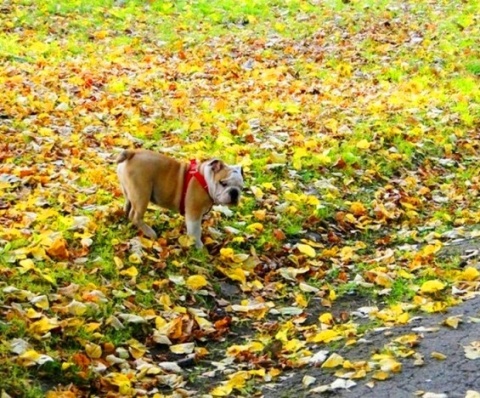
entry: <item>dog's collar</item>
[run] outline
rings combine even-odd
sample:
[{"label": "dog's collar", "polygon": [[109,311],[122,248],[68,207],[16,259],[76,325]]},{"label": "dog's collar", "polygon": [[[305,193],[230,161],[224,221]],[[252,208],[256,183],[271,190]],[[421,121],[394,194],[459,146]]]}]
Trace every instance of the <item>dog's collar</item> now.
[{"label": "dog's collar", "polygon": [[209,195],[208,185],[203,175],[199,172],[197,162],[196,160],[190,160],[190,164],[185,173],[184,181],[181,199],[180,204],[180,214],[185,215],[185,202],[187,190],[190,182],[192,178],[196,178],[197,180],[207,193]]}]

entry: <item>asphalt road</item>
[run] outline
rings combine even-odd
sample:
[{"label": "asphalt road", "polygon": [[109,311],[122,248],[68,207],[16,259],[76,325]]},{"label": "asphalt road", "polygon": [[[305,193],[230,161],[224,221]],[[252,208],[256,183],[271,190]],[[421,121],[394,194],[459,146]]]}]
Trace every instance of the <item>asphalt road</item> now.
[{"label": "asphalt road", "polygon": [[[318,367],[310,367],[288,373],[282,380],[264,388],[264,398],[303,397],[337,397],[408,398],[413,397],[436,398],[480,398],[480,359],[467,359],[463,347],[480,340],[480,296],[466,301],[460,305],[449,309],[447,313],[427,315],[404,326],[369,333],[364,337],[370,343],[358,344],[352,347],[345,347],[335,352],[350,360],[367,360],[386,344],[396,337],[416,332],[420,337],[419,344],[413,349],[422,355],[424,363],[421,367],[414,364],[414,358],[397,358],[402,364],[402,371],[394,374],[391,378],[384,381],[376,381],[373,387],[366,385],[373,380],[367,377],[356,381],[357,385],[347,389],[341,389],[319,393],[310,392],[314,388],[332,383],[336,378],[332,372]],[[446,318],[460,315],[462,320],[456,329],[442,324]],[[314,377],[315,381],[306,388],[301,381],[306,375]],[[431,353],[442,353],[446,359],[436,359]]]}]

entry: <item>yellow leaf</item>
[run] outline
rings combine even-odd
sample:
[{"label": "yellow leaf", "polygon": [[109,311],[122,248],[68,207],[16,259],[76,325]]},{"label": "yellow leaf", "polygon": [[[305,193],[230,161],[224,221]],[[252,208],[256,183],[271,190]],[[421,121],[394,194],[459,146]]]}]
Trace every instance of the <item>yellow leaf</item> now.
[{"label": "yellow leaf", "polygon": [[232,260],[234,256],[234,250],[230,248],[222,248],[220,251],[220,253],[221,259],[226,260]]},{"label": "yellow leaf", "polygon": [[295,301],[298,306],[302,308],[306,308],[308,306],[308,302],[303,294],[299,293],[295,295]]},{"label": "yellow leaf", "polygon": [[422,311],[428,312],[429,313],[439,312],[444,311],[447,306],[445,302],[437,301],[433,301],[435,302],[428,302],[420,307]]},{"label": "yellow leaf", "polygon": [[297,248],[301,253],[313,258],[314,257],[316,256],[316,253],[314,249],[310,246],[306,244],[299,244],[301,243],[297,244]]},{"label": "yellow leaf", "polygon": [[431,281],[424,282],[419,290],[423,293],[435,293],[444,289],[445,288],[445,284],[438,280],[429,280]]},{"label": "yellow leaf", "polygon": [[257,200],[263,199],[264,193],[260,188],[255,186],[251,186],[250,189],[254,195]]},{"label": "yellow leaf", "polygon": [[380,366],[382,371],[387,372],[392,372],[396,373],[400,372],[402,368],[402,363],[398,362],[391,358],[382,359],[379,363]]},{"label": "yellow leaf", "polygon": [[406,313],[403,313],[397,317],[396,322],[399,324],[405,324],[409,321],[410,317],[409,313],[405,312]]},{"label": "yellow leaf", "polygon": [[412,279],[415,277],[412,274],[402,269],[398,272],[398,276],[405,279]]},{"label": "yellow leaf", "polygon": [[30,300],[32,304],[36,307],[44,310],[49,308],[49,303],[48,299],[46,295],[40,295],[42,296],[38,296]]},{"label": "yellow leaf", "polygon": [[215,387],[210,393],[211,395],[216,396],[222,397],[229,396],[233,390],[233,387],[230,385],[226,383],[226,384],[219,386]]},{"label": "yellow leaf", "polygon": [[170,351],[176,354],[189,354],[193,352],[195,347],[195,344],[193,343],[182,343],[184,344],[179,344],[170,346]]},{"label": "yellow leaf", "polygon": [[338,121],[334,119],[329,119],[324,123],[325,125],[325,127],[333,133],[336,133],[338,129]]},{"label": "yellow leaf", "polygon": [[[56,285],[56,283],[53,277],[52,276],[47,274],[43,272],[39,272],[39,275],[45,280],[53,285]],[[59,264],[58,262],[57,264]]]},{"label": "yellow leaf", "polygon": [[271,368],[268,373],[270,376],[275,377],[279,376],[282,372],[282,371],[276,368]]},{"label": "yellow leaf", "polygon": [[135,266],[133,266],[129,268],[124,270],[120,271],[120,275],[127,276],[133,278],[137,276],[138,275],[138,271]]},{"label": "yellow leaf", "polygon": [[194,120],[189,126],[189,131],[196,131],[201,129],[201,125],[199,121],[198,120]]},{"label": "yellow leaf", "polygon": [[334,301],[335,300],[337,296],[336,297],[336,292],[332,289],[329,290],[329,295],[328,299],[332,301]]},{"label": "yellow leaf", "polygon": [[415,334],[408,334],[399,337],[393,340],[396,342],[403,345],[414,346],[418,344],[419,340],[419,336]]},{"label": "yellow leaf", "polygon": [[19,358],[27,361],[36,362],[40,356],[40,354],[36,351],[32,349],[26,351],[19,356]]},{"label": "yellow leaf", "polygon": [[357,143],[357,148],[362,149],[369,149],[371,145],[372,144],[365,139],[363,139],[358,142]]},{"label": "yellow leaf", "polygon": [[240,389],[244,387],[246,382],[250,377],[249,373],[245,371],[239,371],[229,376],[229,381],[227,382],[232,388],[236,389]]},{"label": "yellow leaf", "polygon": [[466,268],[465,268],[461,275],[461,279],[463,280],[470,281],[476,280],[479,277],[480,273],[476,268],[472,267],[468,267]]},{"label": "yellow leaf", "polygon": [[261,233],[264,229],[264,226],[260,223],[254,223],[247,226],[247,230],[251,232]]},{"label": "yellow leaf", "polygon": [[344,358],[339,355],[335,353],[333,353],[321,366],[321,368],[332,368],[340,366],[342,366],[344,361],[345,361]]},{"label": "yellow leaf", "polygon": [[26,351],[20,355],[19,354],[18,360],[20,364],[27,367],[32,366],[36,364],[42,365],[46,362],[52,361],[53,359],[47,355],[40,354],[34,350],[32,349]]},{"label": "yellow leaf", "polygon": [[391,277],[385,273],[381,272],[377,272],[377,274],[374,281],[376,284],[386,288],[390,287],[393,283],[393,281]]},{"label": "yellow leaf", "polygon": [[[63,362],[61,366],[62,371],[68,370],[70,368],[75,365],[73,362]],[[47,397],[49,398],[48,395]]]},{"label": "yellow leaf", "polygon": [[23,274],[31,270],[35,269],[35,267],[34,262],[30,259],[24,259],[26,260],[21,260],[19,263],[22,268],[19,272],[21,273],[19,274]]},{"label": "yellow leaf", "polygon": [[208,283],[205,277],[201,275],[193,275],[188,278],[186,282],[186,286],[193,290],[198,290],[208,285]]},{"label": "yellow leaf", "polygon": [[222,99],[218,99],[220,100],[217,100],[214,106],[214,110],[218,112],[222,112],[226,110],[228,107],[228,102]]},{"label": "yellow leaf", "polygon": [[316,197],[311,195],[307,195],[309,196],[306,196],[305,200],[304,200],[306,204],[314,206],[319,206],[320,204],[320,200]]},{"label": "yellow leaf", "polygon": [[117,256],[114,256],[114,262],[116,266],[118,269],[122,269],[124,265],[122,260]]},{"label": "yellow leaf", "polygon": [[281,32],[285,31],[285,25],[281,23],[277,22],[274,24],[274,28],[279,32]]},{"label": "yellow leaf", "polygon": [[323,314],[319,316],[319,321],[324,324],[331,325],[333,324],[333,317],[331,313],[323,313]]},{"label": "yellow leaf", "polygon": [[104,30],[100,30],[102,31],[98,31],[94,32],[93,36],[97,39],[102,40],[100,39],[105,39],[108,35],[108,31]]},{"label": "yellow leaf", "polygon": [[354,373],[351,377],[351,379],[358,379],[365,378],[366,376],[366,370],[362,369],[360,369]]},{"label": "yellow leaf", "polygon": [[265,347],[262,343],[255,341],[242,345],[233,345],[227,348],[227,354],[231,356],[236,356],[241,353],[246,351],[255,352],[259,352],[263,351]]},{"label": "yellow leaf", "polygon": [[343,261],[348,261],[352,258],[354,254],[354,250],[352,247],[348,246],[344,246],[342,249],[341,248],[340,255]]},{"label": "yellow leaf", "polygon": [[243,284],[247,283],[246,282],[246,277],[245,272],[242,268],[229,269],[218,267],[219,270],[223,273],[229,278],[240,282]]},{"label": "yellow leaf", "polygon": [[364,205],[360,202],[353,202],[350,207],[350,212],[357,217],[365,215],[367,212],[367,210]]},{"label": "yellow leaf", "polygon": [[390,377],[389,373],[382,371],[376,371],[372,376],[373,379],[380,380],[385,380],[389,378],[391,378]]},{"label": "yellow leaf", "polygon": [[447,356],[439,352],[435,352],[435,351],[431,353],[431,357],[436,359],[439,360],[444,360],[448,357]]},{"label": "yellow leaf", "polygon": [[95,322],[91,322],[85,325],[85,331],[88,332],[92,333],[93,332],[96,330],[98,330],[102,325],[101,323]]},{"label": "yellow leaf", "polygon": [[284,195],[285,199],[289,201],[298,202],[300,201],[300,196],[297,194],[290,191],[286,191]]},{"label": "yellow leaf", "polygon": [[128,347],[128,349],[131,355],[136,359],[142,358],[146,352],[147,350],[146,346],[134,339],[131,339],[127,341]]},{"label": "yellow leaf", "polygon": [[196,358],[202,358],[206,357],[209,353],[209,351],[204,347],[196,347],[195,350]]},{"label": "yellow leaf", "polygon": [[68,309],[69,313],[75,316],[80,316],[84,314],[87,310],[88,308],[86,304],[79,302],[75,300],[71,300],[73,301],[66,307]]},{"label": "yellow leaf", "polygon": [[312,336],[307,339],[308,342],[319,343],[325,342],[327,343],[334,340],[338,339],[339,336],[337,332],[333,330],[327,329],[329,330],[323,330],[316,334],[316,335]]},{"label": "yellow leaf", "polygon": [[195,243],[195,237],[194,237],[190,235],[181,235],[178,240],[180,245],[185,248],[187,248],[192,247]]},{"label": "yellow leaf", "polygon": [[263,187],[268,190],[275,190],[275,186],[270,182],[265,182],[261,184],[262,186]]},{"label": "yellow leaf", "polygon": [[215,329],[212,323],[206,319],[202,317],[198,316],[195,316],[194,318],[200,328],[205,331],[211,332],[215,332]]},{"label": "yellow leaf", "polygon": [[97,359],[101,357],[102,355],[102,350],[100,346],[96,344],[92,343],[87,343],[85,346],[85,350],[88,356],[93,359]]},{"label": "yellow leaf", "polygon": [[41,319],[31,324],[29,328],[29,331],[34,334],[43,334],[57,327],[58,327],[58,321],[55,319],[50,319],[46,317],[44,317]]},{"label": "yellow leaf", "polygon": [[25,313],[25,315],[30,319],[34,319],[41,318],[43,314],[34,310],[34,309],[30,307],[30,309],[29,307]]},{"label": "yellow leaf", "polygon": [[457,329],[458,325],[461,321],[461,319],[457,316],[453,316],[446,318],[443,323],[448,326],[454,329]]},{"label": "yellow leaf", "polygon": [[285,345],[284,343],[283,349],[284,351],[289,352],[296,352],[303,348],[305,346],[305,342],[297,339],[289,339]]},{"label": "yellow leaf", "polygon": [[138,253],[134,253],[130,255],[128,259],[130,260],[128,261],[134,264],[141,264],[142,262],[142,260]]},{"label": "yellow leaf", "polygon": [[130,378],[125,374],[114,372],[106,376],[107,380],[112,384],[117,386],[118,387],[118,391],[121,395],[126,396],[131,396],[133,391],[131,387],[131,378]]},{"label": "yellow leaf", "polygon": [[235,254],[232,259],[234,263],[241,263],[245,261],[249,258],[249,255],[244,253],[237,253],[239,254]]},{"label": "yellow leaf", "polygon": [[255,218],[260,221],[264,221],[266,217],[266,210],[264,209],[260,210],[254,211],[252,213]]}]

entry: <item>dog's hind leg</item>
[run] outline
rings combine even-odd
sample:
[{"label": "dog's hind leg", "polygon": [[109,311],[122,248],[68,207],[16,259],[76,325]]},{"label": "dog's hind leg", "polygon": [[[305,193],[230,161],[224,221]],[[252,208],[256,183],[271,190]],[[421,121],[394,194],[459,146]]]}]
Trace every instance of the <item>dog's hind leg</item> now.
[{"label": "dog's hind leg", "polygon": [[129,218],[129,216],[132,206],[127,194],[127,192],[122,185],[122,191],[124,195],[125,201],[125,203],[123,209],[126,217]]},{"label": "dog's hind leg", "polygon": [[142,200],[140,194],[136,201],[130,202],[130,210],[128,216],[132,223],[136,226],[143,232],[145,236],[149,237],[151,239],[157,239],[157,236],[153,229],[144,222],[143,217],[145,213],[148,206],[149,200],[148,196],[144,196],[147,198]]}]

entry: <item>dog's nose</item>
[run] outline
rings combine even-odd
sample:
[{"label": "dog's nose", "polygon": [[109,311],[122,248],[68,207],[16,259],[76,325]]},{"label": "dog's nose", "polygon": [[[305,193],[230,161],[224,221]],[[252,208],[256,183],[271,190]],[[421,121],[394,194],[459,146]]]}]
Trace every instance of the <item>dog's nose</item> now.
[{"label": "dog's nose", "polygon": [[230,192],[230,194],[231,202],[235,204],[238,203],[239,198],[240,194],[240,191],[236,189],[232,189]]}]

